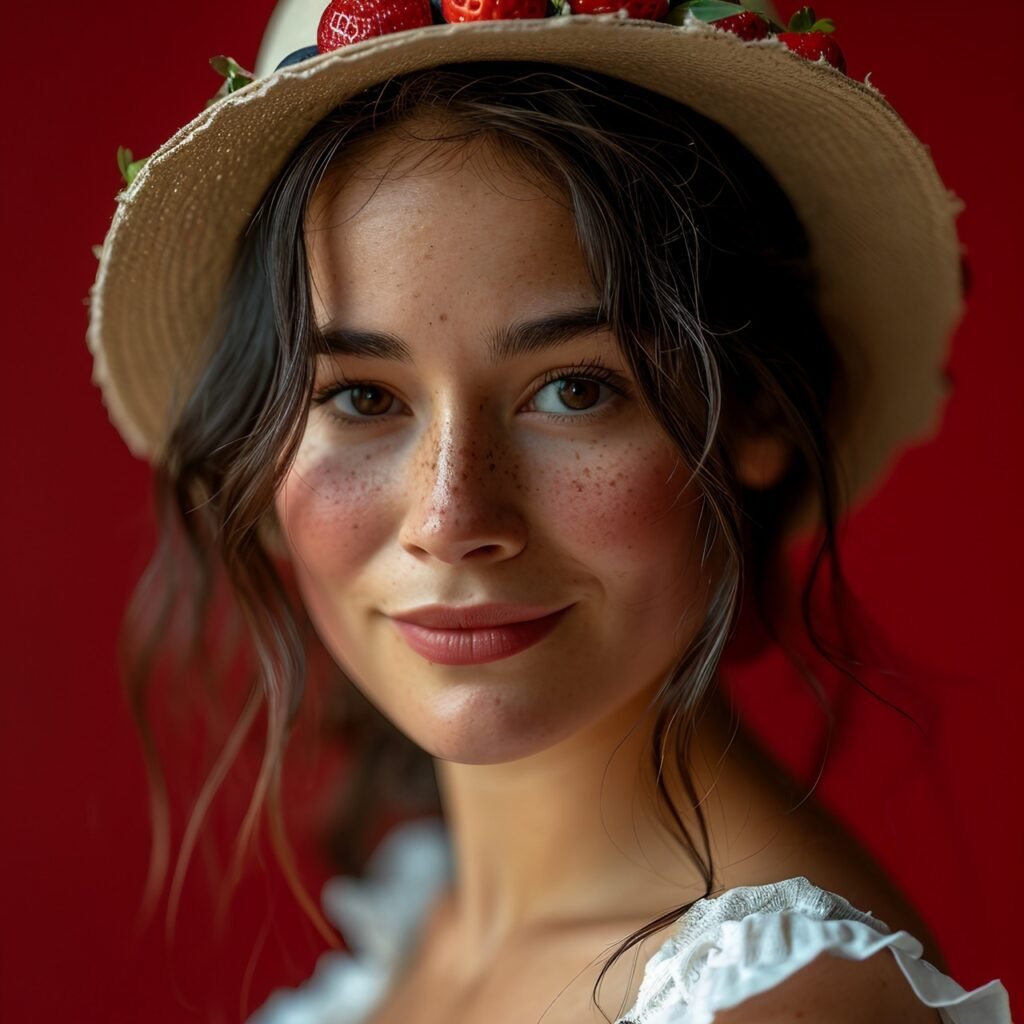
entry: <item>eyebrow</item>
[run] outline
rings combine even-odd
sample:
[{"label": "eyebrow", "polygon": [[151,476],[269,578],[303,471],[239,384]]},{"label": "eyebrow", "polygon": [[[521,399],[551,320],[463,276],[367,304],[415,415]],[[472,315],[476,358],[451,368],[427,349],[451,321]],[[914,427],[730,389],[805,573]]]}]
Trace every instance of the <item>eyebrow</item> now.
[{"label": "eyebrow", "polygon": [[[531,319],[518,320],[492,331],[486,338],[488,356],[492,365],[563,345],[581,336],[607,328],[611,325],[599,306],[584,306]],[[412,352],[402,339],[392,333],[330,324],[318,330],[326,350],[332,354],[387,359],[408,363],[413,363]]]}]

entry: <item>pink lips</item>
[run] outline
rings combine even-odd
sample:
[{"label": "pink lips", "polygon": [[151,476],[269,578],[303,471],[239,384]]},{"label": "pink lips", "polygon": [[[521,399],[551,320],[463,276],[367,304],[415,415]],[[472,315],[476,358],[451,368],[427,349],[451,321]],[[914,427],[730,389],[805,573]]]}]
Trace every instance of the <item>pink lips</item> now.
[{"label": "pink lips", "polygon": [[547,609],[495,604],[458,607],[434,605],[392,615],[392,619],[410,647],[429,661],[449,665],[467,665],[480,664],[508,657],[537,644],[554,629],[571,606],[551,611]]}]

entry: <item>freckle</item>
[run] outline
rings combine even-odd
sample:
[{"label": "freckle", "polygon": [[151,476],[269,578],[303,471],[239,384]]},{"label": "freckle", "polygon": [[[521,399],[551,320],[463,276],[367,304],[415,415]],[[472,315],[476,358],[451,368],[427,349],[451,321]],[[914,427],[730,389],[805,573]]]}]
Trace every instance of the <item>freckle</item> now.
[{"label": "freckle", "polygon": [[364,461],[366,461],[370,460],[371,456],[368,452],[367,454],[364,455]]},{"label": "freckle", "polygon": [[575,455],[575,459],[579,461],[581,457],[579,451],[576,451]]},{"label": "freckle", "polygon": [[449,315],[445,312],[441,312],[439,315],[439,321],[443,323],[447,321]]},{"label": "freckle", "polygon": [[412,298],[414,299],[418,299],[421,295],[421,291],[417,291],[413,293]]},{"label": "freckle", "polygon": [[490,462],[489,466],[489,470],[493,472],[496,468],[496,464]]},{"label": "freckle", "polygon": [[591,475],[591,471],[589,467],[585,467],[584,470],[584,474],[585,476],[589,476]]},{"label": "freckle", "polygon": [[610,483],[611,488],[616,486],[616,482],[617,481],[613,480]]}]

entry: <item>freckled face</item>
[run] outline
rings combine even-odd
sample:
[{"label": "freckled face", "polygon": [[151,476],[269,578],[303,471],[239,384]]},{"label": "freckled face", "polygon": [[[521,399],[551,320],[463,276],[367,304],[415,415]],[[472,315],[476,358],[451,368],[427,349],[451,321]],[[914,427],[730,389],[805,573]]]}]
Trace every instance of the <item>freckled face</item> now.
[{"label": "freckled face", "polygon": [[[320,327],[383,332],[402,340],[409,361],[346,353],[322,357],[317,369],[317,392],[346,387],[312,407],[300,449],[275,501],[303,599],[323,642],[356,685],[405,733],[433,756],[464,763],[502,763],[537,753],[593,725],[654,684],[690,642],[705,614],[695,487],[669,440],[639,405],[631,376],[607,328],[578,333],[566,343],[495,362],[488,349],[493,335],[517,322],[597,305],[568,210],[535,186],[514,176],[488,150],[433,168],[376,180],[395,148],[381,143],[359,173],[316,195],[306,224],[315,310]],[[466,605],[486,601],[570,609],[541,642],[508,657],[475,665],[440,665],[413,649],[388,615],[428,604]]]}]

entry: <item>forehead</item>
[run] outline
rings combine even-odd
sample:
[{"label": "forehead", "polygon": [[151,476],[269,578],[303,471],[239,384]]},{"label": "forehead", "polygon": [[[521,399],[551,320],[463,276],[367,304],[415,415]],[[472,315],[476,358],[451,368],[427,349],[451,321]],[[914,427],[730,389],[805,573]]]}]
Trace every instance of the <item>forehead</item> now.
[{"label": "forehead", "polygon": [[399,137],[385,139],[348,157],[315,192],[306,220],[307,247],[319,320],[384,312],[406,320],[429,304],[474,305],[479,313],[511,316],[525,313],[524,305],[535,305],[538,313],[555,302],[575,304],[591,302],[595,293],[579,245],[571,207],[556,189],[491,143],[442,144]]},{"label": "forehead", "polygon": [[421,117],[386,127],[360,138],[342,150],[313,192],[306,218],[306,231],[316,231],[324,219],[351,218],[368,206],[381,207],[372,201],[382,193],[390,207],[399,202],[414,208],[438,195],[450,202],[456,193],[479,196],[487,192],[524,202],[546,198],[569,211],[566,189],[551,171],[544,168],[541,160],[498,134],[485,133],[465,137],[445,119]]}]

